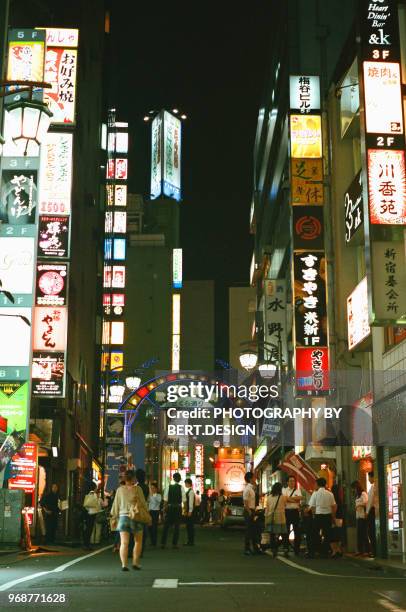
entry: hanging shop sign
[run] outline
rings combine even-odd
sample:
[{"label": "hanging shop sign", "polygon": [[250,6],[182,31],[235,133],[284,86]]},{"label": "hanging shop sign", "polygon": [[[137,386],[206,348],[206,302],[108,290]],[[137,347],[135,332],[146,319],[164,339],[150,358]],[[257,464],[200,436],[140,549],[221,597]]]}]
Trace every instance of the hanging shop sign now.
[{"label": "hanging shop sign", "polygon": [[173,288],[178,289],[182,288],[182,249],[178,248],[173,249],[173,255],[172,260],[173,266],[172,274]]},{"label": "hanging shop sign", "polygon": [[163,139],[164,147],[163,187],[163,194],[176,200],[180,200],[181,194],[181,168],[180,164],[181,160],[181,121],[169,112],[164,111]]},{"label": "hanging shop sign", "polygon": [[291,158],[322,158],[322,152],[321,115],[299,115],[293,114],[290,116],[291,146]]},{"label": "hanging shop sign", "polygon": [[396,0],[378,0],[374,2],[370,0],[362,0],[361,5],[361,22],[362,53],[364,58],[379,61],[400,60],[399,41],[398,9]]},{"label": "hanging shop sign", "polygon": [[323,172],[322,159],[291,159],[291,194],[292,204],[297,205],[324,205]]},{"label": "hanging shop sign", "polygon": [[318,206],[293,206],[293,244],[295,250],[308,249],[324,249],[324,230],[323,209]]},{"label": "hanging shop sign", "polygon": [[41,148],[40,185],[40,194],[39,198],[40,204],[40,214],[66,215],[70,213],[71,209],[72,158],[73,150],[73,135],[69,133],[57,132],[48,132],[44,143]]},{"label": "hanging shop sign", "polygon": [[295,352],[296,372],[296,387],[298,394],[305,392],[310,395],[328,391],[330,387],[329,376],[329,353],[327,347],[307,348],[302,348],[298,347]]},{"label": "hanging shop sign", "polygon": [[290,77],[290,110],[304,114],[308,114],[316,110],[320,110],[320,78],[317,76],[311,76],[295,75]]},{"label": "hanging shop sign", "polygon": [[344,197],[345,209],[345,239],[346,243],[350,243],[355,234],[363,227],[364,220],[363,213],[362,179],[361,170],[356,176],[347,190]]},{"label": "hanging shop sign", "polygon": [[66,216],[40,215],[39,222],[38,257],[67,258],[69,255],[69,239],[70,217]]},{"label": "hanging shop sign", "polygon": [[122,444],[124,437],[124,416],[118,415],[112,416],[106,416],[106,444]]},{"label": "hanging shop sign", "polygon": [[52,28],[46,27],[46,43],[48,47],[65,47],[74,48],[78,47],[79,31],[78,29],[62,28]]},{"label": "hanging shop sign", "polygon": [[114,186],[114,205],[117,206],[126,206],[127,204],[127,185],[123,185],[119,184]]},{"label": "hanging shop sign", "polygon": [[65,306],[67,303],[67,289],[68,265],[64,263],[52,264],[54,263],[37,263],[36,290],[36,306]]},{"label": "hanging shop sign", "polygon": [[195,475],[198,476],[204,476],[204,446],[201,444],[196,444],[195,447],[194,459],[195,461]]},{"label": "hanging shop sign", "polygon": [[22,433],[25,439],[25,435],[27,424],[27,419],[29,392],[29,383],[18,381],[2,381],[0,384],[0,416],[6,423],[6,428],[2,430],[9,434],[15,431]]},{"label": "hanging shop sign", "polygon": [[36,169],[3,169],[2,173],[0,205],[0,222],[7,224],[15,224],[22,225],[35,223],[37,209],[38,197],[37,189],[38,183],[38,173]]},{"label": "hanging shop sign", "polygon": [[33,347],[34,351],[64,351],[66,347],[67,323],[67,306],[43,307],[35,306],[33,340]]},{"label": "hanging shop sign", "polygon": [[405,152],[402,150],[384,150],[370,149],[368,152],[368,183],[370,220],[372,224],[387,225],[402,225],[406,224],[406,183]]},{"label": "hanging shop sign", "polygon": [[159,113],[152,122],[151,134],[152,142],[151,176],[151,198],[154,199],[158,197],[162,194],[162,117]]},{"label": "hanging shop sign", "polygon": [[10,29],[8,37],[8,53],[7,76],[7,81],[26,81],[43,82],[44,72],[45,38],[45,32],[31,29]]},{"label": "hanging shop sign", "polygon": [[326,293],[326,265],[324,252],[294,252],[294,294],[295,316],[295,336],[296,346],[327,346],[327,316]]},{"label": "hanging shop sign", "polygon": [[348,344],[349,350],[353,350],[357,346],[366,338],[370,335],[371,330],[369,324],[368,294],[367,279],[366,276],[356,287],[347,299],[347,317],[348,339]]},{"label": "hanging shop sign", "polygon": [[32,365],[32,395],[42,397],[64,397],[65,366],[65,352],[34,351]]},{"label": "hanging shop sign", "polygon": [[[5,293],[0,293],[0,300],[4,300],[4,306],[11,306],[12,304],[10,297],[16,302],[17,294],[32,294],[33,290],[33,276],[35,255],[34,248],[34,237],[11,237],[0,237],[0,287],[2,291],[7,292],[12,295],[8,297]],[[17,303],[21,304],[21,299]]]},{"label": "hanging shop sign", "polygon": [[372,251],[372,283],[373,303],[372,310],[374,318],[374,324],[376,325],[380,322],[390,324],[395,322],[399,324],[406,324],[406,276],[405,253],[404,242],[375,242],[371,245]]},{"label": "hanging shop sign", "polygon": [[352,407],[352,439],[353,443],[352,450],[352,456],[354,460],[365,459],[372,456],[373,432],[373,420],[372,416],[373,394],[370,392],[354,403]]},{"label": "hanging shop sign", "polygon": [[286,280],[282,279],[277,279],[273,280],[264,280],[264,296],[265,294],[264,307],[265,341],[276,346],[273,347],[265,347],[266,359],[277,363],[279,362],[278,348],[279,344],[279,338],[281,339],[282,349],[282,357],[285,364],[287,363],[287,329],[286,308],[287,304],[286,299]]},{"label": "hanging shop sign", "polygon": [[13,456],[11,466],[11,471],[13,475],[8,482],[8,488],[12,490],[20,489],[27,493],[33,493],[35,490],[37,480],[38,448],[36,444],[31,442],[26,442],[21,448],[17,454]]},{"label": "hanging shop sign", "polygon": [[76,82],[77,72],[77,58],[78,54],[77,50],[72,48],[54,47],[48,46],[45,57],[45,81],[53,86],[49,89],[44,89],[44,100],[53,114],[52,121],[53,125],[74,125],[75,119]]},{"label": "hanging shop sign", "polygon": [[[400,63],[364,62],[363,68],[364,72],[365,115],[366,123],[366,131],[371,134],[396,135],[403,133],[403,118],[402,103]],[[381,146],[385,146],[394,142],[381,137]]]}]

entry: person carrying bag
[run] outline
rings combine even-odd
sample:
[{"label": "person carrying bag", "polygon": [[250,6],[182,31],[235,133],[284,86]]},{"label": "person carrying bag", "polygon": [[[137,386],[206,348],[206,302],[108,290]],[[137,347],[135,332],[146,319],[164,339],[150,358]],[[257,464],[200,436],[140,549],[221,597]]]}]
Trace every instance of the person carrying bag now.
[{"label": "person carrying bag", "polygon": [[265,513],[265,530],[270,533],[270,543],[274,559],[277,555],[277,554],[281,536],[285,549],[285,556],[288,557],[288,538],[285,513],[285,507],[289,500],[288,496],[282,495],[282,484],[278,482],[273,485],[270,495],[268,495]]}]

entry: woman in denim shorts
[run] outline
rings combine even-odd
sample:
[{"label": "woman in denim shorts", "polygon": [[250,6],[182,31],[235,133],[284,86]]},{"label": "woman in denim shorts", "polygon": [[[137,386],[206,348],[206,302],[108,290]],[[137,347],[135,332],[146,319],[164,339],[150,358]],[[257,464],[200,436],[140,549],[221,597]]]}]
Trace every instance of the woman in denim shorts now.
[{"label": "woman in denim shorts", "polygon": [[117,529],[120,533],[120,557],[122,565],[122,571],[128,571],[128,551],[130,534],[134,535],[133,563],[132,567],[136,570],[141,570],[139,560],[142,548],[144,525],[129,518],[130,507],[137,503],[138,507],[143,505],[147,508],[144,496],[142,490],[138,487],[134,486],[134,471],[128,469],[125,473],[125,485],[121,487],[117,491],[111,511],[112,519],[117,521]]}]

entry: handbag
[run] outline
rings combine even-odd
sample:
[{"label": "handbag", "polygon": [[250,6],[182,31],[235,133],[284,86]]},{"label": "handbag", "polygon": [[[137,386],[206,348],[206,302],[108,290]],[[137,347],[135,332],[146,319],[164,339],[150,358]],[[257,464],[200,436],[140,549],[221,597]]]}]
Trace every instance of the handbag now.
[{"label": "handbag", "polygon": [[276,503],[270,518],[269,520],[266,520],[266,526],[269,527],[274,525],[274,520],[275,514],[281,495],[279,495]]},{"label": "handbag", "polygon": [[[146,524],[144,525],[150,526],[152,523],[152,519],[150,514],[147,508],[145,503],[140,505],[139,499],[133,504],[131,504],[129,511],[129,516],[130,520],[133,520],[139,523]],[[138,498],[138,492],[137,495]]]}]

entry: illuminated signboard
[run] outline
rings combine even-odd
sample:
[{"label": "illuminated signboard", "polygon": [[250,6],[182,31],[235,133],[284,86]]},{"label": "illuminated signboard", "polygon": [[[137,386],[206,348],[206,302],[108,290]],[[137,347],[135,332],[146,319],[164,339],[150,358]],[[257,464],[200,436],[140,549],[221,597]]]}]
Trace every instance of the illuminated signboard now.
[{"label": "illuminated signboard", "polygon": [[296,115],[294,114],[290,116],[291,144],[291,158],[322,158],[322,152],[321,115]]},{"label": "illuminated signboard", "polygon": [[363,57],[378,60],[396,60],[400,59],[399,45],[399,32],[398,9],[396,0],[379,0],[375,3],[370,0],[362,0],[361,5],[361,17],[360,21],[361,27],[363,53]]},{"label": "illuminated signboard", "polygon": [[109,444],[118,444],[123,443],[124,430],[124,415],[116,415],[114,416],[107,416],[106,421],[106,442]]},{"label": "illuminated signboard", "polygon": [[119,211],[115,211],[114,214],[114,219],[113,232],[116,233],[126,233],[127,229],[127,213],[125,212]]},{"label": "illuminated signboard", "polygon": [[324,252],[294,252],[294,293],[295,315],[295,338],[297,346],[327,346],[327,316],[326,293],[326,264]]},{"label": "illuminated signboard", "polygon": [[105,233],[108,234],[112,233],[113,229],[113,213],[108,211],[108,212],[105,213]]},{"label": "illuminated signboard", "polygon": [[106,315],[113,314],[117,316],[122,315],[124,311],[125,301],[125,294],[112,293],[114,294],[103,294],[103,303],[104,311]]},{"label": "illuminated signboard", "polygon": [[33,493],[35,490],[37,478],[37,471],[38,449],[35,443],[28,442],[23,445],[19,451],[12,459],[11,469],[13,475],[8,482],[8,488],[14,490],[18,489],[22,490],[26,493]]},{"label": "illuminated signboard", "polygon": [[128,166],[128,160],[124,158],[117,158],[115,161],[115,179],[122,180],[126,180],[127,178]]},{"label": "illuminated signboard", "polygon": [[41,306],[65,306],[67,297],[67,281],[68,265],[64,263],[59,264],[37,263],[36,290],[36,305]]},{"label": "illuminated signboard", "polygon": [[35,223],[37,204],[38,200],[37,185],[37,170],[32,169],[19,169],[17,170],[3,169],[2,174],[1,186],[0,213],[0,221],[6,224],[31,224]]},{"label": "illuminated signboard", "polygon": [[124,322],[118,321],[115,321],[111,322],[111,334],[110,343],[119,345],[124,343]]},{"label": "illuminated signboard", "polygon": [[46,27],[46,40],[47,46],[56,47],[67,47],[74,48],[78,47],[79,29],[57,28],[52,28]]},{"label": "illuminated signboard", "polygon": [[180,334],[180,294],[174,294],[173,296],[173,300],[172,323],[172,330],[173,334]]},{"label": "illuminated signboard", "polygon": [[125,153],[125,155],[128,151],[128,133],[126,132],[117,132],[115,135],[115,149],[117,153]]},{"label": "illuminated signboard", "polygon": [[180,368],[180,334],[173,334],[172,337],[172,370],[177,372]]},{"label": "illuminated signboard", "polygon": [[[34,237],[11,237],[0,237],[0,275],[1,289],[10,293],[15,299],[15,294],[31,294],[33,289],[34,263]],[[11,305],[11,301],[7,298],[5,294],[0,294],[0,298],[5,300],[4,306]]]},{"label": "illuminated signboard", "polygon": [[317,76],[310,76],[296,75],[294,76],[290,76],[290,108],[303,114],[307,114],[315,110],[320,110],[320,78]]},{"label": "illuminated signboard", "polygon": [[34,317],[33,347],[35,351],[64,351],[66,347],[67,321],[67,310],[66,306],[57,306],[53,307],[36,307]]},{"label": "illuminated signboard", "polygon": [[0,415],[6,422],[6,426],[5,433],[11,433],[14,431],[21,432],[25,432],[27,424],[28,398],[29,390],[29,386],[28,382],[8,382],[0,381]]},{"label": "illuminated signboard", "polygon": [[406,225],[406,185],[405,152],[401,150],[388,150],[370,149],[368,152],[368,182],[370,219],[372,224]]},{"label": "illuminated signboard", "polygon": [[126,206],[127,204],[127,185],[123,185],[119,184],[120,185],[115,185],[114,189],[115,189],[114,205],[117,206]]},{"label": "illuminated signboard", "polygon": [[291,159],[291,192],[292,204],[297,205],[322,205],[324,201],[323,173],[322,159]]},{"label": "illuminated signboard", "polygon": [[298,392],[314,393],[328,391],[330,386],[329,379],[329,356],[327,347],[296,348],[295,356],[296,368],[296,388]]},{"label": "illuminated signboard", "polygon": [[353,237],[363,225],[364,221],[363,210],[362,178],[361,170],[356,176],[347,190],[344,197],[345,209],[345,237],[346,243],[349,243]]},{"label": "illuminated signboard", "polygon": [[369,336],[370,332],[368,309],[368,299],[367,278],[365,277],[357,286],[347,299],[347,314],[348,342],[349,350],[351,350],[355,347],[367,337]]},{"label": "illuminated signboard", "polygon": [[77,70],[77,57],[78,53],[76,49],[59,47],[49,47],[48,45],[45,58],[45,81],[53,86],[49,89],[44,89],[44,99],[53,115],[51,120],[53,124],[69,125],[74,123],[75,119],[76,82]]},{"label": "illuminated signboard", "polygon": [[370,392],[355,402],[352,407],[352,438],[354,445],[352,448],[352,453],[353,459],[357,460],[369,457],[372,455],[373,434],[373,420],[372,416],[373,394]]},{"label": "illuminated signboard", "polygon": [[403,133],[403,123],[400,63],[364,62],[364,79],[365,103],[366,129],[368,133],[387,134],[393,134],[395,135]]},{"label": "illuminated signboard", "polygon": [[163,141],[164,155],[163,178],[163,193],[167,196],[180,201],[181,193],[181,121],[169,112],[164,111],[164,126]]},{"label": "illuminated signboard", "polygon": [[26,29],[12,29],[9,33],[8,52],[7,81],[30,81],[43,82],[44,76],[45,32]]},{"label": "illuminated signboard", "polygon": [[125,266],[105,266],[104,271],[104,287],[125,288]]},{"label": "illuminated signboard", "polygon": [[266,456],[268,451],[268,445],[266,440],[264,440],[256,450],[254,453],[253,460],[253,464],[255,470],[261,462]]},{"label": "illuminated signboard", "polygon": [[162,119],[161,115],[157,115],[152,122],[152,149],[151,172],[151,198],[156,198],[160,196],[162,192]]},{"label": "illuminated signboard", "polygon": [[60,216],[40,215],[39,222],[38,257],[66,258],[69,254],[69,228],[70,220],[69,216]]},{"label": "illuminated signboard", "polygon": [[402,474],[400,461],[393,461],[387,465],[387,486],[388,508],[388,523],[389,531],[398,531],[402,524],[401,521],[401,512],[400,505],[402,481]]},{"label": "illuminated signboard", "polygon": [[323,249],[324,245],[324,230],[323,209],[318,206],[293,206],[293,239],[294,249]]},{"label": "illuminated signboard", "polygon": [[372,245],[372,275],[373,313],[375,317],[374,324],[376,324],[380,321],[383,323],[404,323],[406,316],[406,280],[405,249],[403,241],[399,242],[392,241],[385,242],[375,241]]},{"label": "illuminated signboard", "polygon": [[115,238],[113,242],[113,259],[116,260],[125,260],[126,254],[126,240],[123,238]]},{"label": "illuminated signboard", "polygon": [[40,214],[68,215],[71,210],[72,155],[73,149],[73,135],[68,133],[62,133],[48,132],[44,143],[41,148],[40,185],[40,192],[39,196],[40,208]]},{"label": "illuminated signboard", "polygon": [[29,366],[31,338],[31,308],[5,308],[0,309],[0,366]]},{"label": "illuminated signboard", "polygon": [[178,248],[173,249],[173,286],[176,290],[182,288],[182,249]]},{"label": "illuminated signboard", "polygon": [[204,446],[201,444],[196,444],[195,447],[194,459],[195,461],[195,475],[198,476],[204,476]]},{"label": "illuminated signboard", "polygon": [[[284,279],[264,280],[264,296],[265,294],[264,308],[265,341],[278,346],[280,336],[282,343],[282,354],[284,362],[287,363],[286,322],[286,281]],[[277,349],[265,347],[265,354],[266,359],[272,361],[278,361],[279,357],[277,353]]]},{"label": "illuminated signboard", "polygon": [[65,356],[64,352],[34,351],[33,355],[32,370],[32,392],[33,396],[50,397],[63,397],[64,393],[65,363]]}]

